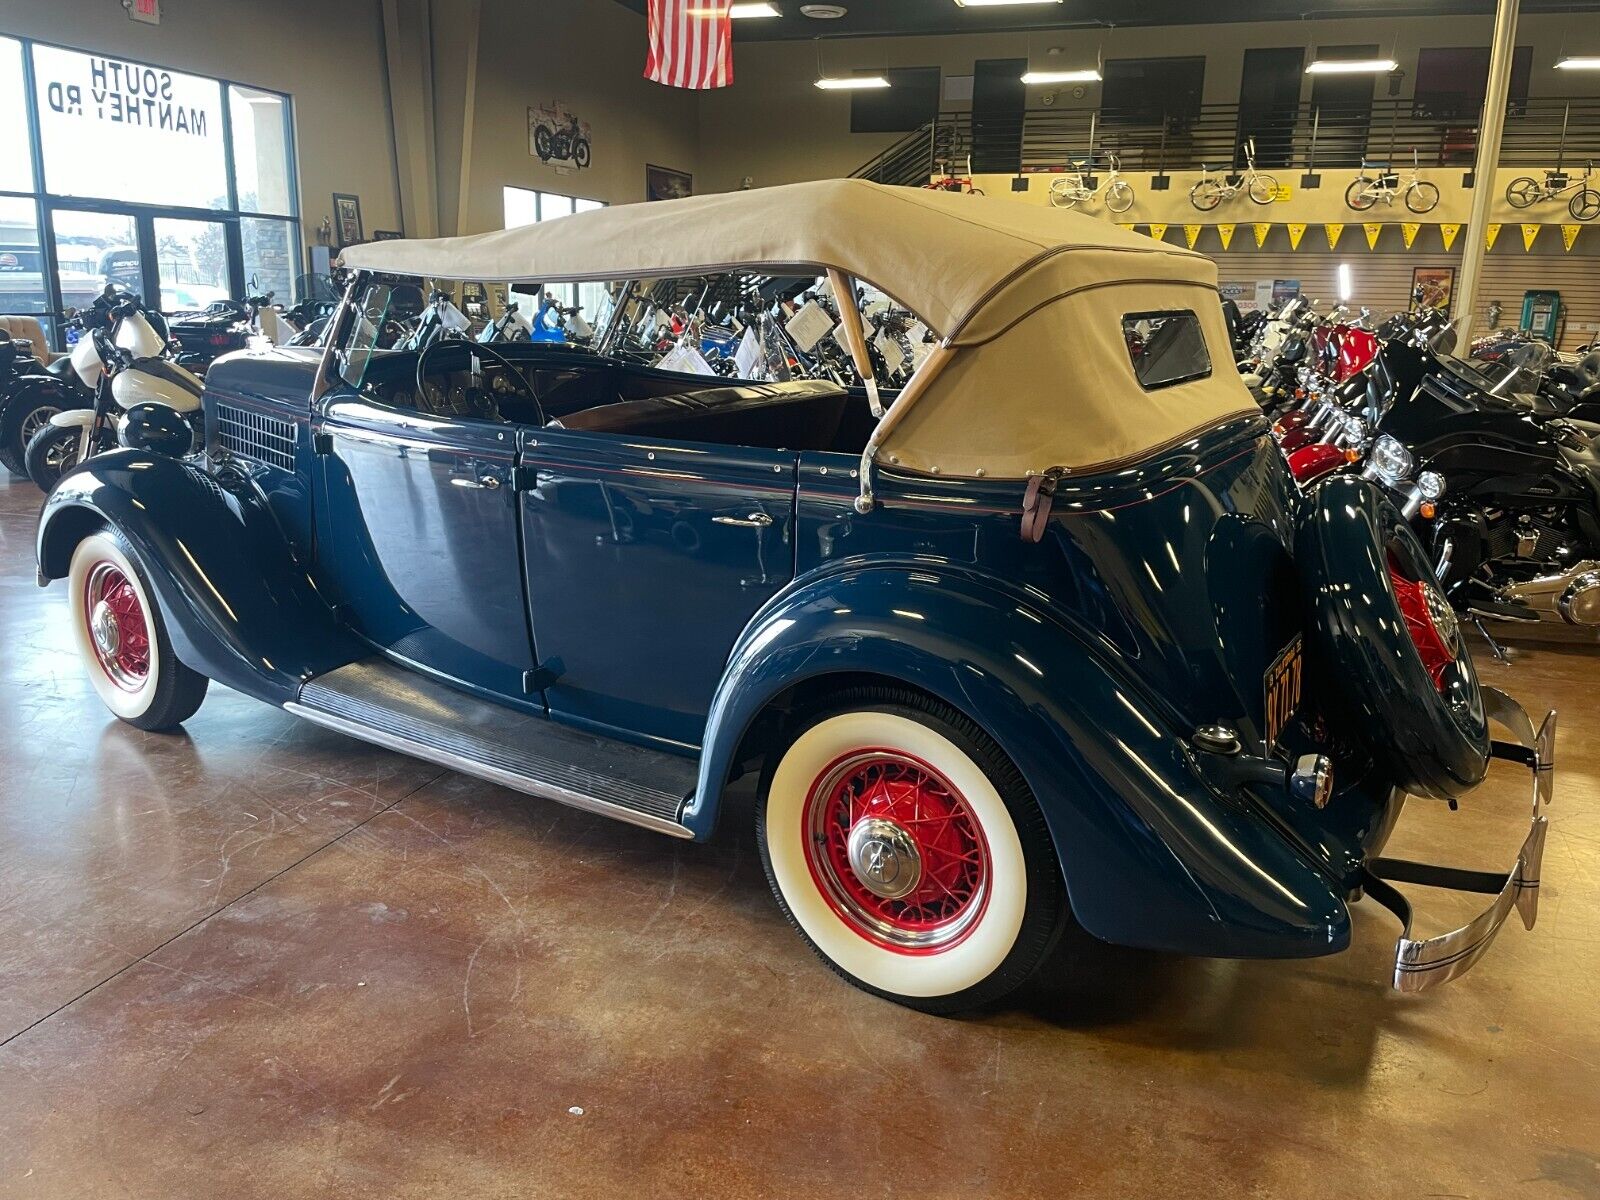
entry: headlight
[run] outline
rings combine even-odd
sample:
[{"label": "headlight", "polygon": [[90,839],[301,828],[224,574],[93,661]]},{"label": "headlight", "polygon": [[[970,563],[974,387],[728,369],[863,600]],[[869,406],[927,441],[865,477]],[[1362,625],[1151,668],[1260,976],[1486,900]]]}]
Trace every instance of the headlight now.
[{"label": "headlight", "polygon": [[1422,471],[1417,480],[1417,487],[1422,498],[1428,501],[1437,501],[1445,493],[1446,487],[1445,479],[1440,473],[1433,471]]},{"label": "headlight", "polygon": [[1401,443],[1390,435],[1385,434],[1378,437],[1369,452],[1368,469],[1374,477],[1389,486],[1396,487],[1408,478],[1414,466],[1413,456]]}]

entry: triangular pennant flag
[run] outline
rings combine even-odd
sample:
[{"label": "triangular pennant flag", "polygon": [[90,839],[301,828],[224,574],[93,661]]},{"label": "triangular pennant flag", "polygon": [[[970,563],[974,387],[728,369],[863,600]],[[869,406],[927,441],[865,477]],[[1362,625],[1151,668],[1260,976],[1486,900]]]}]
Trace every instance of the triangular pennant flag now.
[{"label": "triangular pennant flag", "polygon": [[1255,242],[1258,248],[1263,246],[1272,226],[1270,222],[1257,222],[1252,225]]},{"label": "triangular pennant flag", "polygon": [[1533,223],[1522,223],[1520,227],[1524,244],[1525,252],[1531,251],[1531,247],[1541,228],[1541,224]]},{"label": "triangular pennant flag", "polygon": [[1149,236],[1154,239],[1159,240],[1164,240],[1165,234],[1169,226],[1167,223],[1148,223]]},{"label": "triangular pennant flag", "polygon": [[1229,248],[1236,226],[1234,223],[1225,223],[1216,225],[1217,231],[1223,247],[1225,250]]},{"label": "triangular pennant flag", "polygon": [[1446,252],[1450,251],[1457,236],[1462,226],[1458,223],[1444,223],[1439,226],[1443,245]]},{"label": "triangular pennant flag", "polygon": [[1571,251],[1576,241],[1582,226],[1575,224],[1561,224],[1561,228],[1564,248],[1567,252]]},{"label": "triangular pennant flag", "polygon": [[1491,223],[1486,226],[1485,241],[1486,250],[1492,250],[1501,229],[1501,223]]},{"label": "triangular pennant flag", "polygon": [[1118,227],[1127,231],[1133,231],[1135,227],[1135,223],[1123,223],[1119,222],[1116,223]]},{"label": "triangular pennant flag", "polygon": [[1401,225],[1404,247],[1409,250],[1413,245],[1419,232],[1421,227],[1420,223],[1416,223],[1406,222]]},{"label": "triangular pennant flag", "polygon": [[1187,247],[1193,249],[1200,234],[1202,226],[1198,224],[1184,224],[1184,231]]},{"label": "triangular pennant flag", "polygon": [[1307,228],[1306,223],[1290,223],[1286,226],[1292,250],[1297,250],[1301,240]]},{"label": "triangular pennant flag", "polygon": [[1364,222],[1363,227],[1366,239],[1370,249],[1375,249],[1383,228],[1383,224],[1378,222]]},{"label": "triangular pennant flag", "polygon": [[1345,227],[1344,223],[1326,223],[1325,231],[1330,251],[1335,249]]}]

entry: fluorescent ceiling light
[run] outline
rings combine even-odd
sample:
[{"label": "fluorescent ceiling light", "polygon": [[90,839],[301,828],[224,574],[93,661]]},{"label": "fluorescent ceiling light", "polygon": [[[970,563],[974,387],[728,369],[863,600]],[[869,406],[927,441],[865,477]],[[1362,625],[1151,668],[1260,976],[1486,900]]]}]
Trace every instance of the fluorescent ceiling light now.
[{"label": "fluorescent ceiling light", "polygon": [[1063,0],[956,0],[957,5],[963,7],[983,7],[1025,5],[1034,5],[1052,3],[1060,4]]},{"label": "fluorescent ceiling light", "polygon": [[1367,73],[1393,72],[1398,66],[1397,61],[1390,59],[1374,59],[1372,60],[1318,60],[1311,63],[1306,69],[1306,74]]},{"label": "fluorescent ceiling light", "polygon": [[1556,69],[1586,70],[1600,70],[1600,56],[1569,56],[1555,63]]},{"label": "fluorescent ceiling light", "polygon": [[1029,71],[1020,78],[1024,84],[1045,84],[1079,82],[1094,82],[1103,80],[1101,73],[1096,67],[1076,70],[1046,71]]},{"label": "fluorescent ceiling light", "polygon": [[820,78],[815,81],[815,87],[826,90],[841,90],[887,88],[891,86],[889,80],[882,75],[875,76],[859,76]]},{"label": "fluorescent ceiling light", "polygon": [[765,2],[733,3],[730,10],[731,18],[736,19],[759,18],[774,18],[781,17],[781,12],[774,3]]}]

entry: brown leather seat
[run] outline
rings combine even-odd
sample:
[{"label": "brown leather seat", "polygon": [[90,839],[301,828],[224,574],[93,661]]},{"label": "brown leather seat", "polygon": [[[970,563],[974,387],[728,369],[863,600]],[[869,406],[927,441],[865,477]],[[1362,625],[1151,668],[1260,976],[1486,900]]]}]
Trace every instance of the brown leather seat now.
[{"label": "brown leather seat", "polygon": [[688,440],[802,450],[830,450],[838,432],[849,396],[843,387],[828,381],[802,380],[786,382],[715,387],[677,394],[600,405],[562,417],[557,424],[571,430],[626,433]]}]

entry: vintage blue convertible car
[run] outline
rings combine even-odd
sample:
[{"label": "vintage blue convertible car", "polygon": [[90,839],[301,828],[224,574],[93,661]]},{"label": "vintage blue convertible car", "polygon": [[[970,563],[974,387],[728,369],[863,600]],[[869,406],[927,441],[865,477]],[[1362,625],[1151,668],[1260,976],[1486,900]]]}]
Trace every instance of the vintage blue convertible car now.
[{"label": "vintage blue convertible car", "polygon": [[[1200,955],[1286,957],[1333,954],[1350,941],[1349,903],[1369,894],[1402,916],[1394,985],[1410,991],[1453,977],[1478,958],[1514,907],[1533,925],[1555,733],[1479,680],[1419,543],[1377,489],[1355,478],[1299,493],[1232,366],[1213,265],[1204,257],[1080,216],[995,199],[833,181],[599,211],[483,236],[353,247],[345,257],[355,273],[325,348],[230,355],[207,374],[205,469],[132,446],[68,473],[46,502],[36,541],[41,582],[67,578],[72,621],[90,677],[115,715],[144,729],[169,729],[193,713],[212,679],[336,730],[526,792],[688,839],[711,836],[730,780],[758,772],[757,838],[777,900],[825,961],[860,987],[935,1012],[992,1001],[1030,977],[1070,919],[1105,941]],[[560,346],[436,343],[420,354],[389,348],[396,296],[415,298],[417,277],[521,281],[646,280],[731,271],[827,276],[841,302],[840,342],[872,374],[852,289],[865,282],[915,311],[940,340],[897,396],[810,380],[745,384],[660,371]],[[1407,795],[1448,801],[1480,782],[1492,756],[1531,768],[1533,820],[1508,873],[1471,872],[1378,858]],[[1452,934],[1414,940],[1396,881],[1491,895],[1480,918]]]}]

